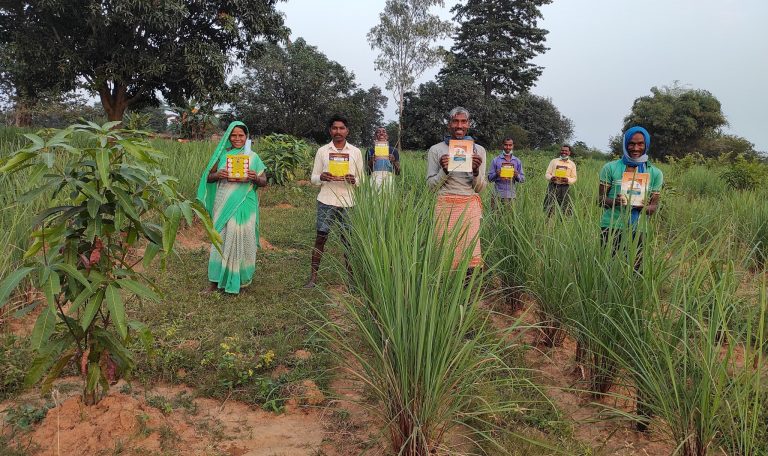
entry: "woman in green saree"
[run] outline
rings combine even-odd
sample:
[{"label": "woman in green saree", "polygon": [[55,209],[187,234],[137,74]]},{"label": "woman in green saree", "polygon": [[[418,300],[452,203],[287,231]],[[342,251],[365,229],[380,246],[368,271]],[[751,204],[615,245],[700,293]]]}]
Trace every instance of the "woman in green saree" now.
[{"label": "woman in green saree", "polygon": [[[217,146],[204,171],[198,187],[197,197],[211,215],[214,227],[222,237],[221,252],[212,246],[209,259],[208,274],[211,290],[221,289],[228,293],[237,294],[241,288],[250,284],[255,271],[256,253],[259,246],[259,213],[257,187],[266,185],[265,167],[260,157],[246,146],[248,135],[247,127],[242,122],[236,121],[230,124],[226,132]],[[227,157],[233,155],[247,155],[249,160],[247,177],[240,181],[232,181],[227,170]]]}]

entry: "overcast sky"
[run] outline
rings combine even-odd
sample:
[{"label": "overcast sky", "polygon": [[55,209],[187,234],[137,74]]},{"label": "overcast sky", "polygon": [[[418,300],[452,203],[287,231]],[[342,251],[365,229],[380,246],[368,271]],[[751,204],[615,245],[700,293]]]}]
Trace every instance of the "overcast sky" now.
[{"label": "overcast sky", "polygon": [[[551,98],[562,114],[574,121],[574,141],[581,140],[594,147],[607,151],[609,138],[617,133],[635,98],[650,94],[650,87],[671,85],[675,80],[684,86],[711,91],[719,100],[730,125],[727,131],[744,137],[755,144],[757,149],[768,153],[768,1],[762,0],[557,0],[541,9],[544,17],[539,26],[549,31],[546,44],[549,50],[534,61],[545,68],[532,93]],[[277,6],[283,12],[293,40],[300,37],[354,73],[359,84],[366,88],[376,84],[383,89],[385,83],[372,64],[377,54],[367,44],[366,34],[378,21],[378,15],[384,7],[384,0],[289,0]],[[385,115],[386,120],[396,119],[396,105],[391,94],[387,93],[390,99]],[[433,9],[446,19],[450,19],[449,7],[457,2],[448,0],[445,8]],[[432,80],[439,69],[434,68],[423,75],[418,82]],[[442,43],[450,48],[450,41]]]}]

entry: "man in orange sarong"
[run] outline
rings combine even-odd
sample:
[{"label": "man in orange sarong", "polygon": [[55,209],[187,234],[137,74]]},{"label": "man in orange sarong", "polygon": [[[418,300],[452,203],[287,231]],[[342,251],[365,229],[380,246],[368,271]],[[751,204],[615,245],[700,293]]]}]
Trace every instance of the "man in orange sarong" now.
[{"label": "man in orange sarong", "polygon": [[[467,251],[471,251],[470,269],[482,265],[481,251],[479,235],[482,207],[481,199],[479,193],[487,186],[486,169],[486,149],[479,145],[473,143],[471,159],[471,171],[458,171],[449,154],[449,140],[473,140],[468,134],[470,123],[470,114],[465,108],[457,107],[449,112],[448,123],[449,135],[441,142],[432,146],[427,153],[427,180],[429,187],[438,193],[435,214],[438,237],[457,228],[460,235],[454,251],[453,267],[456,268]],[[461,226],[457,227],[458,222]]]}]

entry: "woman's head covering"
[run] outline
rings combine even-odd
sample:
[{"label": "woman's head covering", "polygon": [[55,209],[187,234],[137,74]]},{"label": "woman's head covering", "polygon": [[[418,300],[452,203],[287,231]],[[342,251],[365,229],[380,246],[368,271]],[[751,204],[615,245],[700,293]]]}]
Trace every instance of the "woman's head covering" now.
[{"label": "woman's head covering", "polygon": [[[624,133],[623,142],[623,153],[622,160],[626,166],[636,166],[640,167],[642,165],[643,170],[639,170],[640,172],[644,172],[644,165],[648,160],[648,152],[650,148],[651,138],[647,130],[639,126],[633,126]],[[637,133],[640,133],[644,136],[645,148],[643,155],[634,160],[628,153],[627,146],[632,136]]]},{"label": "woman's head covering", "polygon": [[219,142],[203,172],[198,187],[197,194],[197,198],[211,215],[213,215],[213,206],[215,198],[216,187],[216,183],[207,183],[208,174],[211,169],[220,159],[223,153],[232,148],[230,140],[230,136],[234,127],[241,127],[245,132],[248,138],[248,128],[242,121],[232,121],[229,125],[226,131]]}]

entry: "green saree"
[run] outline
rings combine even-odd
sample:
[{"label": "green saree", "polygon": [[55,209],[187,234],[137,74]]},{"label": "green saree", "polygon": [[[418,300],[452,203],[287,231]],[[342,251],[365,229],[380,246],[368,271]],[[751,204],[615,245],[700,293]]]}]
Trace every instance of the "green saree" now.
[{"label": "green saree", "polygon": [[207,209],[212,218],[214,226],[222,238],[221,252],[211,245],[208,273],[209,281],[217,284],[218,288],[228,293],[237,294],[241,288],[251,284],[255,271],[256,253],[259,246],[259,212],[258,195],[253,183],[246,183],[223,181],[208,183],[206,177],[215,164],[218,170],[226,166],[227,156],[241,154],[248,155],[250,160],[249,169],[259,174],[265,170],[265,166],[259,156],[247,146],[240,149],[233,149],[229,140],[233,128],[239,126],[247,132],[247,127],[241,122],[236,121],[231,123],[222,139],[219,143],[203,173],[198,188],[197,197]]}]

